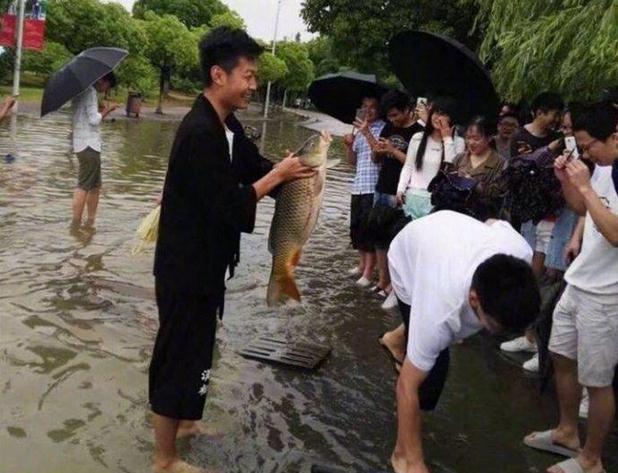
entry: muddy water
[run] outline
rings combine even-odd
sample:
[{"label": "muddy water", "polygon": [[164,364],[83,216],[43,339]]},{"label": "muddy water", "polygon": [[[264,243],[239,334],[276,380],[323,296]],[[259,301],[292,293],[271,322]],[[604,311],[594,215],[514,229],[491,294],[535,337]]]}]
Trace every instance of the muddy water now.
[{"label": "muddy water", "polygon": [[[148,213],[163,182],[167,158],[176,125],[172,123],[119,121],[104,125],[103,186],[96,231],[69,230],[70,200],[78,165],[69,148],[69,117],[61,114],[44,120],[20,117],[13,132],[7,123],[0,130],[0,471],[10,473],[147,472],[153,447],[146,396],[148,362],[157,327],[156,308],[153,297],[152,249],[136,257],[130,255],[138,222]],[[303,306],[277,311],[267,309],[264,302],[270,263],[266,247],[267,230],[273,209],[272,200],[260,203],[256,232],[243,238],[241,265],[229,286],[225,318],[218,332],[218,342],[205,419],[225,436],[215,441],[198,439],[180,444],[184,455],[198,464],[219,466],[225,472],[305,472],[313,462],[335,465],[347,471],[385,471],[395,435],[393,371],[375,341],[378,334],[396,323],[396,318],[379,310],[379,300],[355,287],[344,272],[355,262],[347,239],[348,187],[352,171],[344,165],[330,171],[320,223],[307,247],[297,279],[305,297]],[[497,355],[491,342],[479,336],[454,349],[451,373],[439,410],[426,417],[424,437],[428,459],[435,472],[541,472],[555,459],[526,449],[520,440],[528,430],[547,427],[555,414],[551,397],[538,397],[534,379],[523,377],[519,368]],[[297,372],[244,359],[237,352],[257,337],[266,334],[329,343],[334,349],[326,363],[315,373]],[[286,148],[294,149],[309,133],[289,117],[279,117],[268,124],[265,151],[268,156],[280,156]],[[608,448],[608,471],[618,469],[618,442],[614,433]],[[7,152],[17,155],[13,163],[3,161]]]}]

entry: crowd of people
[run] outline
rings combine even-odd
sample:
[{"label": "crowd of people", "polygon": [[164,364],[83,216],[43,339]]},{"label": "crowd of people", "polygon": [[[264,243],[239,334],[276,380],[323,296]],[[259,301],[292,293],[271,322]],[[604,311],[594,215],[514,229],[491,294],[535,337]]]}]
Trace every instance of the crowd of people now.
[{"label": "crowd of people", "polygon": [[[550,349],[544,365],[553,364],[560,416],[557,428],[525,436],[525,445],[571,457],[547,470],[551,473],[602,473],[601,451],[613,423],[615,410],[614,389],[618,354],[618,97],[612,88],[596,104],[565,104],[557,92],[540,93],[525,113],[511,103],[503,103],[493,124],[490,117],[475,116],[462,128],[453,121],[458,105],[448,98],[436,97],[427,105],[393,89],[380,97],[368,95],[360,104],[365,113],[354,122],[355,132],[344,137],[346,156],[356,170],[351,189],[350,237],[359,261],[349,272],[359,285],[384,298],[383,309],[399,307],[403,323],[378,339],[397,369],[398,437],[391,461],[396,473],[427,473],[423,458],[419,411],[435,408],[448,372],[449,346],[484,328],[493,333],[506,330],[522,335],[499,345],[504,352],[530,352],[533,357],[522,364],[525,371],[540,372],[539,351]],[[553,315],[542,321],[540,289],[549,285],[560,286],[561,296],[554,299]],[[581,447],[577,427],[578,414],[589,419],[586,440]],[[550,323],[549,336],[544,339],[539,326]]]},{"label": "crowd of people", "polygon": [[[350,272],[358,286],[383,298],[384,309],[398,308],[402,321],[378,339],[397,370],[397,441],[390,461],[396,473],[428,473],[423,454],[420,411],[436,408],[449,370],[449,346],[485,329],[490,333],[513,332],[519,336],[500,345],[501,351],[534,353],[522,368],[538,372],[549,359],[553,364],[560,416],[557,427],[525,436],[525,445],[571,457],[547,470],[551,473],[602,473],[602,450],[615,418],[614,380],[618,359],[618,99],[613,89],[597,104],[565,104],[557,93],[538,94],[527,113],[508,103],[499,108],[497,122],[486,116],[475,116],[462,126],[456,120],[459,105],[448,96],[414,102],[406,93],[392,89],[381,97],[366,95],[354,125],[357,132],[344,136],[345,155],[356,170],[351,188],[350,237],[359,259]],[[205,88],[179,126],[171,153],[161,200],[161,213],[154,268],[156,297],[160,322],[149,371],[149,395],[155,434],[154,472],[195,473],[208,471],[181,460],[176,449],[177,438],[206,432],[200,421],[209,387],[217,320],[223,313],[225,281],[239,263],[240,233],[253,231],[257,202],[285,182],[315,175],[291,153],[276,165],[262,157],[233,114],[246,107],[257,86],[257,60],[263,48],[243,31],[223,27],[211,30],[198,46]],[[73,226],[81,226],[86,209],[86,226],[94,226],[101,183],[99,124],[116,106],[97,109],[97,94],[115,86],[115,77],[108,73],[73,100],[73,149],[79,160],[79,178],[73,201]],[[542,320],[540,285],[556,284],[563,287],[551,316]],[[579,410],[588,416],[586,442],[581,446],[576,424]],[[0,118],[9,113],[13,103],[9,98],[0,108]],[[589,406],[581,409],[582,387],[588,395]],[[544,338],[539,326],[554,323]],[[537,357],[548,349],[551,357]]]}]

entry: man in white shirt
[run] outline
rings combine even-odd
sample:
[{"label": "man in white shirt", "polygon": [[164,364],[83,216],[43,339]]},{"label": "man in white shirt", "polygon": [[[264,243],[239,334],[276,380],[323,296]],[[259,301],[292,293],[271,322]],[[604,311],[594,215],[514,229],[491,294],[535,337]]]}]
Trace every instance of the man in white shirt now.
[{"label": "man in white shirt", "polygon": [[395,473],[428,473],[422,453],[420,409],[432,409],[436,403],[445,380],[448,367],[448,347],[453,343],[463,339],[485,328],[494,333],[503,329],[524,330],[538,314],[540,303],[539,290],[530,265],[532,250],[523,237],[505,221],[491,220],[484,223],[462,214],[450,211],[440,211],[409,223],[397,236],[391,244],[388,256],[393,288],[399,300],[408,333],[407,351],[397,386],[398,424],[397,442],[391,460]]},{"label": "man in white shirt", "polygon": [[[555,429],[530,434],[523,441],[531,447],[573,457],[550,468],[548,473],[600,473],[604,471],[601,456],[605,441],[612,426],[615,413],[615,399],[612,383],[618,362],[618,196],[611,174],[611,167],[618,159],[618,110],[607,104],[598,104],[582,117],[574,117],[575,138],[585,157],[597,165],[592,179],[587,166],[577,159],[569,161],[565,155],[555,161],[556,175],[561,182],[567,203],[579,215],[585,215],[584,233],[581,251],[564,275],[568,285],[554,311],[552,331],[549,344],[556,375],[556,382],[560,411],[560,421]],[[577,422],[582,386],[587,388],[589,399],[589,408],[586,441],[581,450]]]},{"label": "man in white shirt", "polygon": [[73,116],[73,150],[78,159],[79,165],[78,183],[73,195],[73,215],[72,222],[73,226],[81,226],[84,207],[87,206],[87,226],[93,226],[99,201],[99,195],[101,184],[101,163],[100,159],[101,147],[100,124],[104,118],[117,108],[117,104],[108,104],[99,112],[97,93],[104,93],[115,86],[116,80],[113,73],[109,73],[72,100]]}]

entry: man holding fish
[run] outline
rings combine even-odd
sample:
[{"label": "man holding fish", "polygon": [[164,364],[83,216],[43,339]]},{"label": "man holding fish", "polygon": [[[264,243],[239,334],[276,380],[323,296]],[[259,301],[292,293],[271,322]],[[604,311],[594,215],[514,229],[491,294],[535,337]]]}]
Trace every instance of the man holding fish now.
[{"label": "man holding fish", "polygon": [[[218,312],[222,315],[226,274],[232,276],[239,259],[240,233],[253,231],[257,202],[282,184],[300,179],[306,181],[301,190],[314,192],[315,202],[320,202],[323,170],[320,156],[326,152],[329,137],[321,138],[309,147],[319,151],[318,159],[306,164],[291,154],[274,166],[262,157],[243,135],[233,114],[235,110],[246,108],[257,87],[257,60],[263,49],[242,30],[221,27],[213,30],[201,41],[199,51],[205,87],[178,129],[169,162],[161,204],[161,213],[154,268],[156,293],[160,325],[153,352],[149,375],[149,399],[154,414],[155,450],[153,470],[157,473],[195,473],[208,471],[181,461],[174,444],[178,437],[206,433],[197,421],[201,418],[209,383]],[[301,230],[299,239],[287,247],[282,268],[297,262],[304,237]],[[318,215],[316,209],[302,214],[312,219]],[[279,244],[281,238],[271,237],[271,246]],[[291,192],[299,192],[292,185]]]}]

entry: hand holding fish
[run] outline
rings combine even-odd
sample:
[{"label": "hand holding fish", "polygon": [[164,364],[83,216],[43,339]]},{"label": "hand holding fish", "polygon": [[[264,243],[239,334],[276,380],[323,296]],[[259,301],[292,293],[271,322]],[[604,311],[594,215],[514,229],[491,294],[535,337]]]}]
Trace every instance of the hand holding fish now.
[{"label": "hand holding fish", "polygon": [[282,182],[286,182],[298,179],[313,177],[317,171],[312,168],[303,164],[298,157],[296,157],[293,153],[289,153],[281,162],[277,163],[274,167],[275,172],[277,173]]}]

